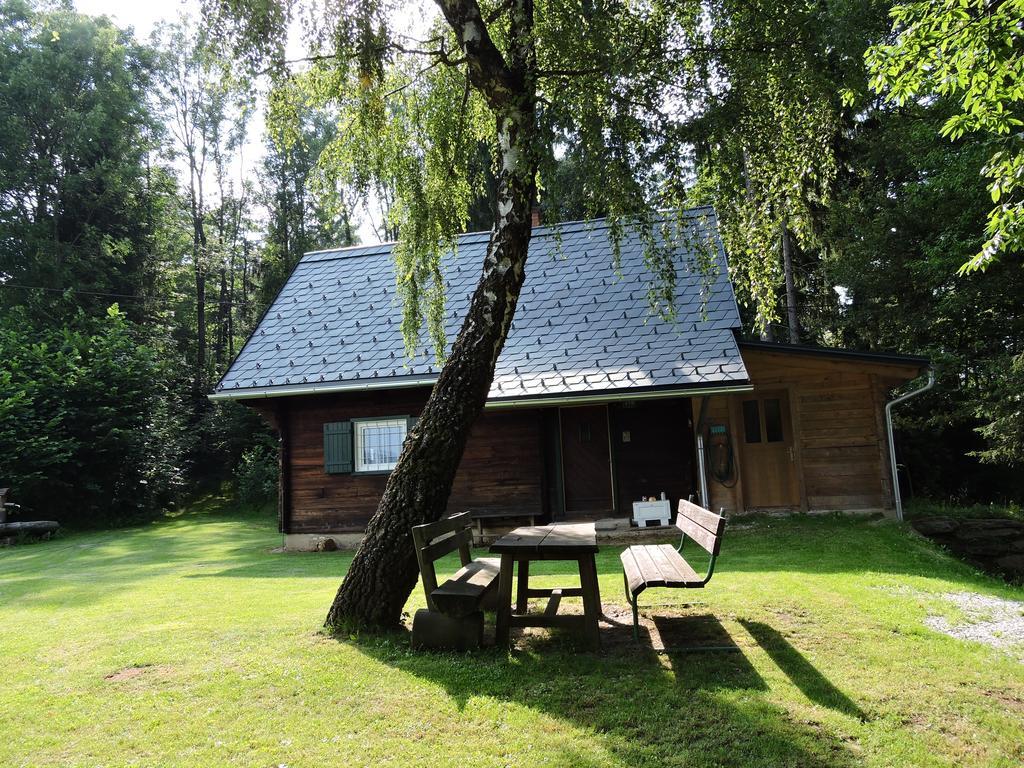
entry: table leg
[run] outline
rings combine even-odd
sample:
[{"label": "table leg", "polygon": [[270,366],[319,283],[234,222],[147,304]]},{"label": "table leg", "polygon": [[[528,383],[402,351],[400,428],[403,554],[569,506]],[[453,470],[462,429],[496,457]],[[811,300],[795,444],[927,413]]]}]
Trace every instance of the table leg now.
[{"label": "table leg", "polygon": [[578,561],[584,605],[584,621],[586,638],[595,650],[600,647],[599,621],[602,610],[601,606],[595,558],[592,553],[581,557]]},{"label": "table leg", "polygon": [[510,629],[512,582],[512,573],[515,563],[513,556],[509,554],[502,554],[501,559],[498,590],[498,604],[496,620],[496,646],[500,648],[508,648],[510,641]]},{"label": "table leg", "polygon": [[529,560],[518,560],[518,567],[516,614],[526,614],[528,609],[528,591],[529,569]]}]

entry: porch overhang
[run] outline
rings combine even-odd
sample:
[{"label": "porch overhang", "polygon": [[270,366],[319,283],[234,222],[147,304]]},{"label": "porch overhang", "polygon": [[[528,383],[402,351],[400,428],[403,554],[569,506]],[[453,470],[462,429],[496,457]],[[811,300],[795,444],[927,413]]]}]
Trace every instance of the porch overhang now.
[{"label": "porch overhang", "polygon": [[485,405],[487,409],[529,408],[546,406],[596,404],[614,402],[714,395],[748,392],[753,390],[753,384],[732,382],[719,385],[706,385],[693,387],[645,389],[640,388],[615,390],[596,393],[567,394],[554,396],[539,395],[523,398],[489,399]]},{"label": "porch overhang", "polygon": [[[749,382],[743,383],[730,382],[717,385],[712,384],[689,387],[654,388],[627,388],[575,394],[541,395],[516,398],[489,398],[485,405],[486,409],[504,409],[567,405],[595,404],[609,402],[676,397],[685,397],[739,393],[752,391],[753,387]],[[275,386],[256,388],[223,390],[207,395],[211,401],[235,400],[251,400],[295,396],[361,392],[420,387],[433,387],[438,377],[434,375],[425,377],[399,377],[375,380]]]}]

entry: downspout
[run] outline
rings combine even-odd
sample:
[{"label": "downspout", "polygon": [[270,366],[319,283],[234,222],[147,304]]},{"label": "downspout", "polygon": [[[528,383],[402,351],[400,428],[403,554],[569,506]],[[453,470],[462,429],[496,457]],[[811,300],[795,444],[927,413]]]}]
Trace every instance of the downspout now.
[{"label": "downspout", "polygon": [[701,501],[701,505],[706,509],[710,509],[710,503],[705,462],[704,431],[704,424],[706,416],[707,406],[709,397],[706,394],[702,399],[696,430],[696,448],[698,467]]},{"label": "downspout", "polygon": [[924,386],[896,398],[886,403],[885,408],[886,425],[892,477],[893,494],[897,521],[903,521],[903,514],[901,494],[900,490],[893,433],[892,414],[893,407],[927,391],[933,387],[935,382],[934,370],[929,366],[928,371],[928,381]]}]

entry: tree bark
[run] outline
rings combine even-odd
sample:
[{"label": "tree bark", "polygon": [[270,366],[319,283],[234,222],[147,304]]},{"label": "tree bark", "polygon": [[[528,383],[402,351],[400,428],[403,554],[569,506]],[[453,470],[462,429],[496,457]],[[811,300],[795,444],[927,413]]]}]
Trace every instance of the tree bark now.
[{"label": "tree bark", "polygon": [[326,626],[335,631],[354,626],[397,627],[404,606],[417,581],[418,570],[410,532],[411,526],[436,520],[443,515],[471,426],[485,405],[497,361],[510,328],[523,282],[531,232],[531,209],[536,196],[537,157],[535,58],[533,47],[533,0],[516,0],[511,8],[508,63],[491,41],[476,0],[436,0],[465,48],[471,84],[480,90],[496,115],[498,140],[497,219],[489,241],[482,272],[460,332],[417,423],[410,432],[375,513],[326,618]]},{"label": "tree bark", "polygon": [[206,315],[206,284],[205,253],[206,241],[201,222],[194,222],[194,241],[193,245],[194,265],[194,275],[196,295],[196,338],[197,342],[196,365],[194,377],[195,394],[200,403],[205,399],[206,389],[207,330]]},{"label": "tree bark", "polygon": [[799,324],[797,305],[797,295],[793,265],[793,249],[792,234],[788,227],[788,221],[782,224],[781,239],[783,261],[789,342],[793,344],[800,344]]}]

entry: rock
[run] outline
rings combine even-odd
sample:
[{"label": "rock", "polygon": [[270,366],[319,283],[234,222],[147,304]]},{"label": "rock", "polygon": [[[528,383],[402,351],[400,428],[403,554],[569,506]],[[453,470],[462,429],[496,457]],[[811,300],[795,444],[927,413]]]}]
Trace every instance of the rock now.
[{"label": "rock", "polygon": [[933,539],[944,546],[955,555],[971,562],[987,571],[1001,575],[1007,575],[1012,579],[1024,575],[1024,522],[1000,518],[955,520],[950,518],[923,518],[912,523],[913,527],[923,535]]},{"label": "rock", "polygon": [[995,564],[999,567],[1007,571],[1018,573],[1024,573],[1024,554],[1010,554],[999,557],[995,559]]},{"label": "rock", "polygon": [[10,522],[0,523],[0,535],[11,536],[20,534],[35,535],[40,535],[52,533],[57,531],[59,527],[59,523],[55,521],[21,521],[19,522]]},{"label": "rock", "polygon": [[336,542],[332,537],[321,537],[316,540],[315,547],[315,551],[322,552],[330,552],[335,551],[339,548]]},{"label": "rock", "polygon": [[1024,523],[1019,523],[1011,520],[991,519],[979,519],[977,520],[967,520],[963,521],[956,533],[957,537],[963,539],[990,539],[1007,540],[1024,534]]},{"label": "rock", "polygon": [[961,552],[973,557],[993,557],[1008,553],[1011,549],[1011,542],[1005,539],[985,539],[961,540],[948,541],[948,546],[955,551]]},{"label": "rock", "polygon": [[914,520],[911,526],[921,534],[927,536],[932,536],[947,535],[952,533],[960,527],[960,522],[954,519],[945,517],[931,517]]}]

